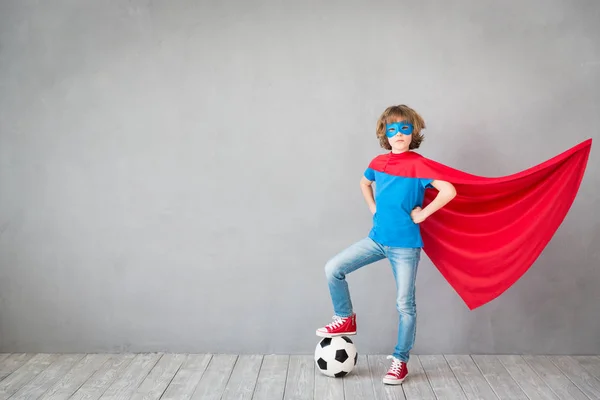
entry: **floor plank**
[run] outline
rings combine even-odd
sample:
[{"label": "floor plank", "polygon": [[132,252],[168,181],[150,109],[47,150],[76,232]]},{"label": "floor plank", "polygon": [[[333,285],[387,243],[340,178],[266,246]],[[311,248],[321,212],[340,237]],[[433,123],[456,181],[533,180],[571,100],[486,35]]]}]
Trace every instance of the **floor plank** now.
[{"label": "floor plank", "polygon": [[147,354],[138,354],[123,372],[108,388],[100,398],[103,400],[129,400],[146,377],[162,356],[162,354],[152,353]]},{"label": "floor plank", "polygon": [[85,354],[68,354],[58,356],[55,361],[39,374],[16,392],[11,398],[13,400],[33,400],[37,399],[54,385],[59,380],[71,370],[75,364],[82,360]]},{"label": "floor plank", "polygon": [[407,400],[435,400],[436,398],[427,376],[419,360],[418,356],[414,355],[409,358],[408,366],[408,375],[402,384],[404,391]]},{"label": "floor plank", "polygon": [[181,367],[177,372],[161,398],[161,400],[187,400],[191,398],[209,363],[212,357],[210,354],[189,354],[186,358]]},{"label": "floor plank", "polygon": [[223,393],[238,357],[235,355],[226,355],[220,354],[213,356],[197,386],[192,398],[195,400],[219,400]]},{"label": "floor plank", "polygon": [[572,382],[561,372],[559,368],[554,365],[551,360],[543,356],[535,356],[527,355],[522,357],[528,364],[544,381],[560,399],[588,400],[588,397]]},{"label": "floor plank", "polygon": [[485,378],[473,360],[469,355],[446,355],[445,357],[447,362],[460,384],[468,400],[478,399],[483,400],[497,400],[498,398]]},{"label": "floor plank", "polygon": [[15,354],[11,354],[3,360],[0,366],[0,381],[4,380],[8,376],[21,367],[32,358],[35,354],[27,353],[17,353]]},{"label": "floor plank", "polygon": [[568,356],[550,356],[549,359],[585,394],[591,399],[600,399],[600,382],[593,376],[574,359]]},{"label": "floor plank", "polygon": [[529,398],[531,400],[560,400],[551,389],[547,386],[543,380],[525,361],[520,355],[503,355],[501,356],[497,356],[498,360],[502,363],[509,373]]},{"label": "floor plank", "polygon": [[10,397],[30,381],[50,366],[59,356],[58,354],[36,354],[2,381],[0,383],[0,400],[8,399]]},{"label": "floor plank", "polygon": [[345,398],[347,400],[370,400],[374,398],[374,389],[372,380],[366,355],[362,355],[358,355],[357,363],[353,371],[343,378],[343,382]]},{"label": "floor plank", "polygon": [[524,400],[528,400],[527,396],[512,377],[496,356],[480,355],[473,355],[472,358],[492,388],[499,399],[515,400],[519,399]]},{"label": "floor plank", "polygon": [[131,363],[134,359],[134,354],[121,354],[119,355],[111,355],[109,359],[79,388],[75,392],[69,400],[95,400],[101,397],[117,377],[119,377]]},{"label": "floor plank", "polygon": [[330,377],[320,372],[320,370],[315,366],[314,370],[315,374],[314,391],[313,398],[317,399],[344,400],[344,380]]},{"label": "floor plank", "polygon": [[66,374],[51,387],[42,397],[45,400],[65,400],[71,397],[77,390],[81,386],[111,357],[106,354],[88,354],[81,360]]},{"label": "floor plank", "polygon": [[402,385],[389,385],[383,384],[382,379],[389,368],[390,362],[385,355],[368,355],[367,359],[369,367],[374,394],[373,400],[405,400],[406,398]]},{"label": "floor plank", "polygon": [[600,356],[573,356],[573,360],[574,359],[582,366],[593,376],[600,381]]},{"label": "floor plank", "polygon": [[12,354],[10,353],[0,353],[0,364]]},{"label": "floor plank", "polygon": [[441,355],[426,355],[418,357],[428,378],[434,392],[437,398],[442,398],[450,400],[466,400],[467,398],[458,381],[449,366],[445,358]]},{"label": "floor plank", "polygon": [[314,357],[309,355],[292,355],[290,358],[288,373],[284,395],[284,400],[313,400],[315,373],[314,369],[315,367]]},{"label": "floor plank", "polygon": [[167,354],[163,355],[140,385],[131,398],[131,400],[157,400],[161,397],[179,369],[182,365],[186,357],[184,354]]},{"label": "floor plank", "polygon": [[223,400],[251,400],[253,395],[263,358],[261,355],[240,355],[233,370],[222,397]]},{"label": "floor plank", "polygon": [[260,369],[254,393],[252,399],[255,400],[282,400],[284,396],[284,391],[287,378],[289,362],[290,357],[287,355],[265,355]]}]

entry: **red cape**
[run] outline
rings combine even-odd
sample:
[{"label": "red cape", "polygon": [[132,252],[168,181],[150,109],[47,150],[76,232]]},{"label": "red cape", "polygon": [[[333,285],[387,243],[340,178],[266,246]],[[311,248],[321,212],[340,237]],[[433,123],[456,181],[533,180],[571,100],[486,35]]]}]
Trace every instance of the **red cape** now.
[{"label": "red cape", "polygon": [[[405,152],[403,157],[390,158],[389,153],[376,157],[370,164],[370,168],[398,176],[435,179],[451,182],[457,190],[457,197],[422,223],[421,228],[425,253],[470,309],[474,309],[498,297],[518,280],[537,259],[564,219],[576,196],[585,171],[593,139],[589,139],[538,165],[512,175],[494,178],[472,175],[428,159],[413,151]],[[424,207],[436,197],[437,189],[426,189]]]}]

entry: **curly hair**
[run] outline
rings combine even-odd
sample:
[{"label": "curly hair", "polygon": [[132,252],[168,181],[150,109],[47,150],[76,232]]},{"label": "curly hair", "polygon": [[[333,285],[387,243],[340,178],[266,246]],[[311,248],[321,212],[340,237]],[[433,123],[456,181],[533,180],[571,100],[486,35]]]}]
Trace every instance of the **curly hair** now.
[{"label": "curly hair", "polygon": [[376,135],[380,142],[380,146],[386,150],[390,150],[392,149],[386,134],[386,125],[395,119],[400,118],[409,121],[414,127],[411,140],[409,147],[410,150],[419,148],[420,145],[424,139],[424,135],[420,132],[425,128],[425,123],[422,117],[413,109],[405,105],[395,105],[389,107],[382,113],[377,122]]}]

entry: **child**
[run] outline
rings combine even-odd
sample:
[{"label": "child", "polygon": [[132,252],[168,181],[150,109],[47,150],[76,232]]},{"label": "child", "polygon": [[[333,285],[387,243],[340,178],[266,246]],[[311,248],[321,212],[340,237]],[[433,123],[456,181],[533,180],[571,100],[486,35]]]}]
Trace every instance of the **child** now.
[{"label": "child", "polygon": [[[332,322],[316,331],[317,336],[324,337],[356,334],[356,316],[353,312],[346,275],[364,266],[385,258],[389,260],[396,283],[397,294],[396,305],[399,315],[397,344],[391,357],[392,363],[382,382],[386,384],[401,384],[407,375],[407,363],[415,338],[416,326],[415,281],[421,250],[423,246],[419,224],[454,198],[456,191],[451,183],[438,180],[402,177],[375,170],[369,164],[360,183],[361,190],[373,216],[373,226],[368,236],[347,248],[328,261],[325,267],[326,276],[335,314]],[[401,162],[405,153],[419,148],[423,138],[421,130],[425,128],[425,123],[419,114],[405,104],[387,108],[380,117],[377,123],[376,133],[382,147],[391,152],[376,156],[377,164],[386,166]],[[425,189],[432,187],[439,191],[435,199],[426,207],[422,208]],[[376,181],[374,198],[372,185]]]}]

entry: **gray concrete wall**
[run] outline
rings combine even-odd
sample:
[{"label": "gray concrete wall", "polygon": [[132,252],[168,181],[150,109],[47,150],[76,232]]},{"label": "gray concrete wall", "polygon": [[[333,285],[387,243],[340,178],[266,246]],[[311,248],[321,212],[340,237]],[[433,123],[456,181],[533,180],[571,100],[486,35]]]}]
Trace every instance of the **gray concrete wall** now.
[{"label": "gray concrete wall", "polygon": [[[323,269],[329,257],[367,234],[372,220],[359,190],[358,181],[371,158],[382,152],[374,135],[375,119],[390,104],[406,103],[418,110],[429,124],[421,153],[471,173],[493,176],[509,174],[539,163],[590,137],[600,138],[600,3],[593,1],[335,1],[331,2],[231,1],[0,1],[0,351],[170,351],[260,353],[311,353],[317,341],[314,330],[331,319],[332,310]],[[415,353],[497,352],[502,353],[599,353],[600,347],[600,286],[599,159],[593,149],[579,195],[559,231],[530,271],[498,300],[470,312],[425,256],[417,280],[418,329]],[[361,331],[355,340],[361,353],[392,353],[397,324],[393,278],[386,260],[348,276]]]}]

